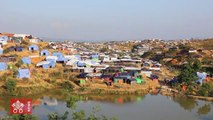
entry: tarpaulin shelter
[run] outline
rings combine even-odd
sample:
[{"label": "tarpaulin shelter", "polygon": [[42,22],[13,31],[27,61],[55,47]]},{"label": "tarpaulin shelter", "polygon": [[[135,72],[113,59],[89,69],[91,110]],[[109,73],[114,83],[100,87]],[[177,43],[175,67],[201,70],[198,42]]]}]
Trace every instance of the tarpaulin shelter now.
[{"label": "tarpaulin shelter", "polygon": [[0,47],[0,55],[4,54],[3,53],[3,48]]},{"label": "tarpaulin shelter", "polygon": [[197,72],[197,75],[199,79],[195,82],[197,82],[201,84],[203,83],[203,80],[205,80],[207,76],[207,73],[203,72],[204,73]]},{"label": "tarpaulin shelter", "polygon": [[48,56],[50,52],[47,50],[45,49],[41,51],[40,54],[42,56]]},{"label": "tarpaulin shelter", "polygon": [[78,59],[76,60],[81,60],[81,55],[73,55]]},{"label": "tarpaulin shelter", "polygon": [[31,64],[31,60],[30,57],[23,57],[22,60],[23,63],[26,64]]},{"label": "tarpaulin shelter", "polygon": [[16,46],[14,49],[15,51],[20,52],[24,50],[25,49],[21,46]]},{"label": "tarpaulin shelter", "polygon": [[0,71],[3,71],[7,69],[7,64],[4,62],[0,62]]},{"label": "tarpaulin shelter", "polygon": [[37,67],[41,67],[45,69],[51,68],[55,67],[55,62],[52,60],[48,61],[43,61],[36,64]]},{"label": "tarpaulin shelter", "polygon": [[60,52],[54,52],[53,51],[52,56],[55,56],[60,57],[64,55]]},{"label": "tarpaulin shelter", "polygon": [[40,48],[36,45],[34,44],[30,46],[29,46],[28,50],[29,48],[29,51],[38,51],[39,49]]},{"label": "tarpaulin shelter", "polygon": [[48,61],[52,61],[57,62],[55,61],[59,58],[56,56],[47,56],[46,59]]},{"label": "tarpaulin shelter", "polygon": [[91,54],[91,59],[96,61],[99,60],[99,55],[95,54],[93,54],[92,56]]},{"label": "tarpaulin shelter", "polygon": [[78,65],[76,66],[81,67],[86,67],[86,64],[83,62],[79,61],[75,63]]},{"label": "tarpaulin shelter", "polygon": [[30,78],[30,70],[28,69],[18,69],[18,73],[17,77],[20,78]]},{"label": "tarpaulin shelter", "polygon": [[0,36],[0,44],[5,45],[7,44],[8,38],[7,36]]},{"label": "tarpaulin shelter", "polygon": [[57,56],[57,58],[56,62],[65,63],[67,60],[63,55],[61,52],[54,52],[53,51],[52,56]]}]

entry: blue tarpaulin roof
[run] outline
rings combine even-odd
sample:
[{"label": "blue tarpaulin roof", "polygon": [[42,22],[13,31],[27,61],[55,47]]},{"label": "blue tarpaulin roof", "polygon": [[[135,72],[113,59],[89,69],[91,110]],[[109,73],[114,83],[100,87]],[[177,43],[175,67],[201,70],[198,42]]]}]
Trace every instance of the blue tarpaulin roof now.
[{"label": "blue tarpaulin roof", "polygon": [[31,64],[31,59],[28,57],[23,57],[22,60],[24,64]]},{"label": "blue tarpaulin roof", "polygon": [[63,56],[62,56],[58,57],[59,58],[55,61],[60,62],[66,62],[68,60]]},{"label": "blue tarpaulin roof", "polygon": [[203,80],[205,80],[205,79],[207,75],[204,71],[203,73],[197,72],[197,75],[199,79],[196,81],[202,84]]},{"label": "blue tarpaulin roof", "polygon": [[31,50],[35,50],[35,51],[39,50],[38,46],[36,45],[33,45],[29,46],[29,48],[30,52]]},{"label": "blue tarpaulin roof", "polygon": [[78,61],[77,63],[76,63],[78,67],[85,67],[87,65],[83,62]]},{"label": "blue tarpaulin roof", "polygon": [[50,66],[51,68],[55,67],[55,62],[54,61],[50,61],[49,67]]},{"label": "blue tarpaulin roof", "polygon": [[6,70],[7,68],[7,64],[4,62],[0,62],[0,71]]},{"label": "blue tarpaulin roof", "polygon": [[6,36],[1,36],[0,39],[2,41],[8,41],[8,37]]},{"label": "blue tarpaulin roof", "polygon": [[64,55],[60,52],[54,52],[53,51],[52,56],[55,56],[60,57]]},{"label": "blue tarpaulin roof", "polygon": [[53,52],[52,54],[53,56],[57,56],[58,57],[56,61],[59,62],[66,62],[67,60],[63,55],[61,52]]},{"label": "blue tarpaulin roof", "polygon": [[43,63],[42,68],[47,69],[50,67],[49,64],[44,64]]},{"label": "blue tarpaulin roof", "polygon": [[45,49],[40,52],[41,56],[48,56],[49,55],[49,51]]},{"label": "blue tarpaulin roof", "polygon": [[91,55],[91,58],[94,59],[100,58],[99,57],[99,55],[95,54],[96,55]]},{"label": "blue tarpaulin roof", "polygon": [[1,47],[0,49],[0,55],[4,54],[3,53],[3,49]]},{"label": "blue tarpaulin roof", "polygon": [[81,55],[75,55],[75,57],[79,60],[81,60]]},{"label": "blue tarpaulin roof", "polygon": [[18,76],[16,77],[21,78],[30,78],[30,70],[28,69],[19,69],[18,72]]}]

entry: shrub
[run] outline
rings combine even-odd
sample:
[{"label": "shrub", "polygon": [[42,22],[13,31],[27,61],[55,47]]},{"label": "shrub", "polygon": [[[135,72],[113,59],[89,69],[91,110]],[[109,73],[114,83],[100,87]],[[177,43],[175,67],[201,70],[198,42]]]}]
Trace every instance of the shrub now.
[{"label": "shrub", "polygon": [[18,68],[22,66],[20,65],[23,65],[23,61],[21,59],[14,65],[17,66]]},{"label": "shrub", "polygon": [[15,90],[17,82],[16,84],[16,80],[10,79],[11,80],[7,80],[5,83],[5,86],[8,91],[8,92],[12,94]]},{"label": "shrub", "polygon": [[62,73],[58,71],[56,71],[51,73],[50,72],[49,77],[56,78],[62,78]]}]

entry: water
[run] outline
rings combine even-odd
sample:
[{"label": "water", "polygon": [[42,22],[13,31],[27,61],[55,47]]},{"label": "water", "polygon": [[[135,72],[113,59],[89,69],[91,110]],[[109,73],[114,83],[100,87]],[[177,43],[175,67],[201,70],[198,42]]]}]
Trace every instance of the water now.
[{"label": "water", "polygon": [[[85,110],[86,114],[92,113],[92,108],[97,107],[101,109],[99,113],[105,115],[109,117],[115,117],[121,120],[213,120],[213,102],[210,102],[185,98],[171,97],[163,96],[159,94],[157,95],[152,95],[148,94],[143,96],[138,95],[126,96],[96,96],[98,95],[80,96],[81,100],[77,102],[77,110]],[[34,100],[33,115],[39,116],[37,117],[42,120],[48,120],[48,113],[57,113],[62,115],[65,111],[69,111],[69,119],[71,119],[71,115],[72,111],[71,109],[67,107],[66,100],[66,95],[59,93],[51,92],[53,93],[44,94],[31,97]],[[10,97],[0,97],[0,116],[4,116],[9,110],[9,101]]]}]

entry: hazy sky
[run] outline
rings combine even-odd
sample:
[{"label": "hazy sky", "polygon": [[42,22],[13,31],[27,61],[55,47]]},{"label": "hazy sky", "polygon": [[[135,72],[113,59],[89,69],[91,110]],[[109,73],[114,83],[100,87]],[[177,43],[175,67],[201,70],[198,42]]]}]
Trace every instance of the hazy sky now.
[{"label": "hazy sky", "polygon": [[66,39],[90,41],[117,40],[129,40],[136,39],[140,40],[148,38],[176,39],[183,38],[202,38],[213,37],[213,0],[0,0],[1,7],[0,8],[1,13],[0,22],[0,32],[27,33],[37,36],[42,37]]}]

